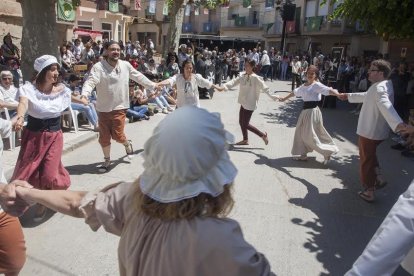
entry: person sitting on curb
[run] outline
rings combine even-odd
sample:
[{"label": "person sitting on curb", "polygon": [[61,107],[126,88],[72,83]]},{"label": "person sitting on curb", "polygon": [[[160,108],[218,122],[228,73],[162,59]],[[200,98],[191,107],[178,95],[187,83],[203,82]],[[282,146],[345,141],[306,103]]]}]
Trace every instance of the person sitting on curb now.
[{"label": "person sitting on curb", "polygon": [[135,119],[139,121],[143,120],[148,120],[151,118],[147,115],[148,111],[148,106],[144,104],[141,103],[145,102],[143,100],[143,94],[142,90],[138,89],[135,89],[135,84],[130,82],[129,85],[130,104],[130,108],[127,111],[127,117],[129,117],[131,122],[135,121],[133,120]]}]

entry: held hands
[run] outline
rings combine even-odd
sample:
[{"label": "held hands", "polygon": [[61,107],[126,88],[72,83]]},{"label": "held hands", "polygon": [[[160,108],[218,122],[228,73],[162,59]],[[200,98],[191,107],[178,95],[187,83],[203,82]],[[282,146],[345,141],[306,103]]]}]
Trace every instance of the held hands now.
[{"label": "held hands", "polygon": [[277,95],[273,95],[271,96],[274,100],[275,101],[284,102],[285,100],[286,99]]},{"label": "held hands", "polygon": [[339,99],[343,101],[348,100],[348,94],[346,93],[339,93],[337,96]]},{"label": "held hands", "polygon": [[214,88],[220,92],[223,92],[225,89],[225,87],[217,86],[215,84]]},{"label": "held hands", "polygon": [[30,184],[25,181],[16,180],[11,183],[6,185],[7,184],[0,184],[0,204],[4,211],[8,213],[13,216],[17,217],[22,215],[28,209],[31,204],[25,201],[21,196],[19,190],[23,190],[23,191],[28,189],[33,188]]},{"label": "held hands", "polygon": [[16,116],[11,119],[13,129],[16,131],[20,131],[23,127],[24,123],[24,117],[22,116]]}]

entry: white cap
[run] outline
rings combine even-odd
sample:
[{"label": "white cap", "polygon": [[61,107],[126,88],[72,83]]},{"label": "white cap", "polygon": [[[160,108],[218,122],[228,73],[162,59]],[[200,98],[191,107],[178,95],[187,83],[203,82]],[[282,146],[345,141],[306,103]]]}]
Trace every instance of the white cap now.
[{"label": "white cap", "polygon": [[39,73],[45,68],[50,65],[55,64],[60,65],[55,56],[49,55],[44,55],[37,58],[34,63],[34,69]]},{"label": "white cap", "polygon": [[202,193],[206,193],[216,197],[224,191],[223,186],[233,182],[237,174],[237,169],[231,161],[227,151],[227,142],[229,138],[219,117],[215,114],[194,106],[185,106],[176,110],[159,123],[152,135],[144,145],[144,171],[140,177],[140,186],[143,193],[155,200],[164,203],[176,202],[185,199],[195,197]]}]

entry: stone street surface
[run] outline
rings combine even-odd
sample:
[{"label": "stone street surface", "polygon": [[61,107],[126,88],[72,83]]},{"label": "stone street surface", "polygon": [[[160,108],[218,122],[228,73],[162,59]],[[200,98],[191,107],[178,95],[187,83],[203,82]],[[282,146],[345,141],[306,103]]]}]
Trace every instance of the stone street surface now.
[{"label": "stone street surface", "polygon": [[[294,132],[302,101],[294,98],[286,103],[273,102],[263,93],[258,108],[253,114],[251,123],[269,134],[269,145],[265,146],[260,138],[249,133],[250,146],[234,147],[229,154],[239,170],[234,186],[235,206],[230,217],[240,221],[246,240],[267,256],[273,271],[279,275],[343,275],[359,255],[397,198],[408,186],[414,176],[413,161],[401,156],[399,151],[390,150],[391,138],[379,147],[379,157],[384,175],[389,183],[386,188],[377,192],[378,201],[374,204],[365,203],[355,195],[360,188],[358,174],[358,158],[356,129],[357,117],[349,112],[355,107],[349,103],[339,102],[336,109],[323,109],[325,126],[341,150],[326,167],[322,163],[323,157],[316,153],[311,153],[309,162],[293,161],[290,155]],[[23,219],[27,248],[27,261],[21,275],[118,275],[117,252],[118,237],[101,230],[94,234],[82,220],[59,214],[51,214],[48,220],[38,226]],[[158,114],[149,120],[126,125],[126,133],[133,143],[137,156],[131,162],[126,158],[123,146],[114,143],[112,154],[114,165],[112,170],[105,174],[99,174],[96,167],[103,161],[101,150],[96,138],[84,145],[64,155],[63,161],[71,175],[73,190],[98,190],[109,184],[122,180],[130,181],[138,177],[143,170],[141,153],[145,142],[158,122],[168,115]],[[201,106],[209,110],[220,113],[226,129],[233,133],[238,141],[242,139],[238,123],[239,104],[237,103],[238,89],[223,93],[215,93],[213,100],[201,100]],[[283,96],[290,88],[290,82],[273,81],[268,83],[272,90]],[[409,275],[399,268],[395,275]]]}]

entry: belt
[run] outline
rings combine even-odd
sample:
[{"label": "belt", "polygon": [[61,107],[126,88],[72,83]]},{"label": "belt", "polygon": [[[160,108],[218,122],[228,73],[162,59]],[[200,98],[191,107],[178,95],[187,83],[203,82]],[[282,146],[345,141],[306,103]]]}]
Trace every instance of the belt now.
[{"label": "belt", "polygon": [[319,102],[320,101],[304,101],[303,108],[303,110],[308,109],[312,109],[318,106]]},{"label": "belt", "polygon": [[43,119],[39,119],[28,115],[28,119],[26,128],[32,131],[37,132],[41,132],[45,131],[50,132],[55,132],[61,130],[61,118],[60,116],[55,118]]}]

